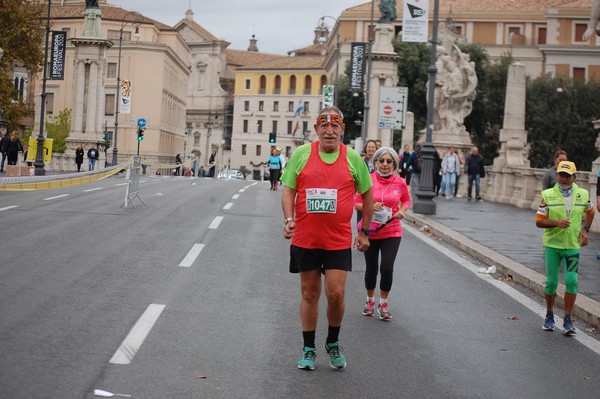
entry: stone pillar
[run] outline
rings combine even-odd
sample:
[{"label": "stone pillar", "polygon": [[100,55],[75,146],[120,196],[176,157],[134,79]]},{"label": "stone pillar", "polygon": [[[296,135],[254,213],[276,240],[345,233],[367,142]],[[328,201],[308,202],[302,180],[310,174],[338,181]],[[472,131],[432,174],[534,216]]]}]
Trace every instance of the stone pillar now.
[{"label": "stone pillar", "polygon": [[381,139],[383,146],[391,146],[393,139],[391,129],[379,129],[378,123],[380,86],[396,86],[398,81],[397,70],[400,58],[394,50],[392,43],[394,28],[391,24],[377,24],[375,28],[375,39],[372,49],[372,59],[370,71],[370,76],[366,77],[370,80],[370,92],[369,103],[370,107],[368,116],[367,139]]},{"label": "stone pillar", "polygon": [[96,128],[97,88],[97,82],[98,66],[96,62],[91,62],[90,67],[88,82],[87,102],[86,113],[86,126],[85,131],[86,135],[89,134],[93,134],[96,132]]},{"label": "stone pillar", "polygon": [[85,80],[85,64],[82,59],[75,62],[76,66],[75,70],[74,95],[74,103],[72,119],[73,121],[71,136],[80,136],[83,132],[83,117],[84,101],[83,103]]},{"label": "stone pillar", "polygon": [[525,128],[526,81],[526,74],[525,66],[519,62],[515,62],[509,66],[507,83],[504,118],[504,124],[499,136],[500,146],[499,156],[494,161],[494,167],[500,168],[507,166],[531,167],[526,155],[527,132]]}]

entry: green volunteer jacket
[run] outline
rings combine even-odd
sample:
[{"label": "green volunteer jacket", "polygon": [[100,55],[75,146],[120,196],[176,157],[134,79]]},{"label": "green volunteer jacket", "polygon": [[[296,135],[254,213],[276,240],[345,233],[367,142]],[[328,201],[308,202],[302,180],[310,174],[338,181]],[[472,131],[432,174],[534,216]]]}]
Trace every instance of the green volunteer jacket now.
[{"label": "green volunteer jacket", "polygon": [[[579,237],[582,227],[583,214],[589,201],[589,194],[587,190],[580,188],[573,182],[573,202],[569,217],[570,225],[567,229],[557,228],[548,228],[544,229],[543,240],[543,245],[547,247],[559,249],[580,249]],[[541,194],[543,199],[546,204],[548,212],[548,220],[559,220],[567,217],[565,202],[557,183],[554,187],[544,190]]]}]

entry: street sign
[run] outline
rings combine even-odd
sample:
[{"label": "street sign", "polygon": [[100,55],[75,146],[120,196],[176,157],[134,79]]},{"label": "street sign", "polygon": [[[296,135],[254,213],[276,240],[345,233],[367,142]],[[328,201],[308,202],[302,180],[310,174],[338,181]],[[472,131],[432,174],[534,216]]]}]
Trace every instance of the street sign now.
[{"label": "street sign", "polygon": [[378,128],[385,129],[404,129],[406,126],[406,118],[408,94],[408,87],[380,87],[379,106]]},{"label": "street sign", "polygon": [[137,121],[138,128],[139,127],[145,127],[147,122],[145,118],[139,118]]}]

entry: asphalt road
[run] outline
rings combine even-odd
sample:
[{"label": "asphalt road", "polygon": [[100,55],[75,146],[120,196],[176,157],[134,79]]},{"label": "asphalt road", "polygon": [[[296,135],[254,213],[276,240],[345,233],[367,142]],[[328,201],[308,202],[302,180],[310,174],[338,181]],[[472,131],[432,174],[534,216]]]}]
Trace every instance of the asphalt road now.
[{"label": "asphalt road", "polygon": [[268,183],[201,179],[194,186],[191,179],[170,177],[145,177],[140,184],[140,194],[147,206],[120,208],[125,194],[122,178],[113,178],[82,186],[24,193],[0,193],[0,398],[93,398],[94,388],[131,395],[135,398],[330,398],[384,397],[389,398],[593,398],[600,392],[600,346],[584,333],[586,325],[576,324],[580,331],[575,338],[541,331],[542,300],[524,295],[508,284],[477,273],[477,266],[412,228],[406,228],[397,263],[390,304],[394,319],[388,323],[361,315],[364,299],[362,254],[354,252],[354,271],[348,275],[345,317],[340,338],[348,359],[348,367],[341,371],[330,369],[323,346],[326,334],[325,305],[322,299],[317,341],[317,370],[309,372],[296,369],[302,345],[298,315],[299,277],[287,273],[289,242],[281,238],[281,193],[268,190]]}]

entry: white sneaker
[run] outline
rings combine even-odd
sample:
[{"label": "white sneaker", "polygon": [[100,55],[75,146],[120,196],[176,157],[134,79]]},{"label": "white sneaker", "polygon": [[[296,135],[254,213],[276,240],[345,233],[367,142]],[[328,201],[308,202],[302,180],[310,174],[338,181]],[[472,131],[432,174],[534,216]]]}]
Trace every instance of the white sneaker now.
[{"label": "white sneaker", "polygon": [[456,198],[462,198],[462,195],[458,194],[457,193]]}]

